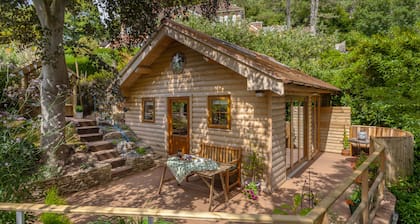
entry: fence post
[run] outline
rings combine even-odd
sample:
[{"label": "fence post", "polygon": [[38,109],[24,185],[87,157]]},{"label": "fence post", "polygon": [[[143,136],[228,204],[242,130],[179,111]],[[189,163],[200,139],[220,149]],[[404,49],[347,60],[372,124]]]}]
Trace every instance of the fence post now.
[{"label": "fence post", "polygon": [[369,190],[368,181],[368,168],[367,168],[363,171],[362,176],[362,191],[361,200],[363,203],[364,201],[366,205],[362,213],[363,220],[363,224],[368,224],[369,222],[369,200],[368,194]]},{"label": "fence post", "polygon": [[25,223],[24,212],[22,211],[16,211],[16,224],[23,224]]},{"label": "fence post", "polygon": [[384,164],[386,163],[385,150],[383,150],[380,155],[379,160],[380,162],[379,173],[382,173],[383,175],[383,179],[379,185],[378,187],[379,195],[379,200],[382,200],[384,196],[385,182],[386,178],[385,169],[386,165]]}]

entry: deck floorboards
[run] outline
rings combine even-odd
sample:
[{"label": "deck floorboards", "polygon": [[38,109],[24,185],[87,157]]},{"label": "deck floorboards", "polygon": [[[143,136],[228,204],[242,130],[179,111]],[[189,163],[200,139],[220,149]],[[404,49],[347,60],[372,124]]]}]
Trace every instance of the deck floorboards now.
[{"label": "deck floorboards", "polygon": [[[67,203],[71,205],[84,205],[107,206],[129,207],[142,208],[154,208],[196,211],[208,211],[208,189],[199,178],[191,178],[190,182],[184,182],[178,186],[175,180],[167,182],[164,186],[160,195],[157,194],[160,178],[163,168],[161,167],[156,167],[150,170],[133,174],[100,186],[81,192],[67,196]],[[311,190],[321,199],[352,173],[351,162],[354,158],[331,153],[323,153],[309,164],[308,167],[285,182],[280,189],[270,194],[262,194],[258,200],[254,201],[246,199],[239,189],[235,189],[229,196],[230,200],[225,205],[220,198],[215,204],[213,211],[217,211],[233,213],[246,213],[271,214],[273,209],[285,203],[290,204],[294,194],[302,192],[302,185],[309,180],[309,172],[311,172]],[[335,215],[339,214],[346,217],[350,214],[343,198],[337,201],[332,210]],[[86,223],[94,217],[86,216],[72,216],[71,218],[74,223]],[[208,222],[188,221],[177,221],[177,223],[206,223]],[[308,192],[308,185],[306,185],[305,192]]]}]

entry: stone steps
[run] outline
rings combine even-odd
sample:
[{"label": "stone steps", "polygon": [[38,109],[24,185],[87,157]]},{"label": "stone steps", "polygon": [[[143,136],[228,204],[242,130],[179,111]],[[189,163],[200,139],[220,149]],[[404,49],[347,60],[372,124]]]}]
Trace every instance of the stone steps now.
[{"label": "stone steps", "polygon": [[95,141],[93,142],[86,142],[86,146],[87,145],[90,152],[97,152],[103,150],[115,149],[113,148],[115,147],[113,143],[108,141]]},{"label": "stone steps", "polygon": [[132,167],[130,166],[124,165],[126,166],[122,166],[115,168],[111,169],[111,178],[116,178],[128,175],[132,170]]},{"label": "stone steps", "polygon": [[121,157],[116,157],[112,158],[100,161],[102,162],[111,164],[112,168],[115,168],[120,167],[125,165],[125,159]]},{"label": "stone steps", "polygon": [[107,163],[111,165],[111,177],[114,178],[122,176],[129,174],[132,170],[131,166],[126,165],[126,160],[119,155],[115,148],[115,145],[111,142],[103,140],[103,134],[100,133],[100,129],[97,125],[97,122],[94,120],[69,118],[70,121],[76,124],[76,130],[78,135],[81,141],[87,145],[89,151],[98,159],[100,163]]},{"label": "stone steps", "polygon": [[89,134],[79,134],[80,140],[83,142],[87,142],[102,141],[103,137],[103,135],[99,133],[91,133]]},{"label": "stone steps", "polygon": [[114,150],[116,149],[110,149],[108,150],[103,150],[95,152],[92,152],[92,154],[96,156],[99,161],[101,161],[113,158],[119,157],[118,153]]},{"label": "stone steps", "polygon": [[86,134],[99,133],[99,127],[97,126],[83,126],[81,127],[77,127],[76,130],[79,135],[82,134]]},{"label": "stone steps", "polygon": [[97,125],[96,121],[92,120],[85,119],[81,119],[76,122],[79,124],[79,127],[93,126],[97,126]]}]

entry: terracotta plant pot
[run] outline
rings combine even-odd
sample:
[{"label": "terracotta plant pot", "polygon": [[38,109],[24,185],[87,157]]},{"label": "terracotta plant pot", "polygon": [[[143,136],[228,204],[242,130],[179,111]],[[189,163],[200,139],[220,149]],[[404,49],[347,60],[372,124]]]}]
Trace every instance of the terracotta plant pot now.
[{"label": "terracotta plant pot", "polygon": [[342,149],[341,154],[344,156],[350,156],[350,149]]}]

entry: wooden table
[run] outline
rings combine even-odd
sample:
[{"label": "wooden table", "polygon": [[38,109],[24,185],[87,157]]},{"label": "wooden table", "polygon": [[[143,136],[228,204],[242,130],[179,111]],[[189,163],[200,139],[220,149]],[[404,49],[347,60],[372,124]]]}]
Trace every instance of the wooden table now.
[{"label": "wooden table", "polygon": [[[226,186],[226,182],[228,177],[228,172],[232,165],[228,164],[219,164],[219,168],[216,170],[198,171],[191,173],[198,175],[209,188],[210,189],[209,196],[209,209],[207,210],[211,211],[211,207],[212,205],[214,200],[224,195],[225,199],[225,204],[228,200],[228,194]],[[165,179],[165,177],[167,169],[167,165],[165,163],[164,168],[162,174],[158,191],[158,194],[160,194],[164,182],[166,182],[171,180],[174,178]],[[223,190],[222,192],[217,192],[214,188],[215,176],[219,175],[220,177]]]}]

